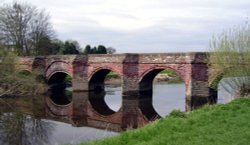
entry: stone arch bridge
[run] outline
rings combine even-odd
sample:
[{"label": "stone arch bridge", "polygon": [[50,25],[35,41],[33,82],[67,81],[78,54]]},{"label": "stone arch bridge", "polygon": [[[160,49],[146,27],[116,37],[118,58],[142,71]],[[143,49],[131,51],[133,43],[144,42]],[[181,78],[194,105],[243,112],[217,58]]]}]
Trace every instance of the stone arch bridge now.
[{"label": "stone arch bridge", "polygon": [[154,78],[160,71],[168,68],[176,71],[185,83],[186,89],[186,110],[191,110],[200,106],[206,103],[210,103],[215,101],[217,97],[216,89],[211,89],[209,85],[214,76],[207,62],[208,58],[208,53],[195,52],[193,53],[165,53],[131,54],[85,55],[61,55],[49,56],[27,57],[19,58],[16,67],[20,70],[34,71],[37,68],[48,82],[53,82],[60,81],[67,75],[72,76],[73,91],[85,91],[90,92],[96,90],[104,90],[104,80],[106,75],[111,71],[115,72],[121,77],[122,87],[122,93],[123,99],[128,99],[132,96],[136,96],[145,92],[152,92],[152,83]]}]

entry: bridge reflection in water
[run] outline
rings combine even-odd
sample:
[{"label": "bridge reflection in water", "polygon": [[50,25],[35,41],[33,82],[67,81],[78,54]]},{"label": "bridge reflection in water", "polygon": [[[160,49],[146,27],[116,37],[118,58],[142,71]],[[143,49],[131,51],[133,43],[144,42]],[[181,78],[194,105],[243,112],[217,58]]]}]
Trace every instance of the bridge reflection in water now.
[{"label": "bridge reflection in water", "polygon": [[[122,105],[118,111],[112,110],[106,103],[104,99],[106,92],[104,91],[94,92],[79,92],[65,93],[65,89],[61,87],[52,88],[50,96],[46,97],[46,116],[58,120],[62,120],[65,122],[67,122],[79,127],[84,126],[106,129],[114,131],[120,131],[124,130],[128,128],[135,128],[140,127],[146,124],[161,117],[159,116],[155,110],[152,103],[152,92],[142,93],[131,96],[122,95]],[[64,103],[68,101],[67,105]]]}]

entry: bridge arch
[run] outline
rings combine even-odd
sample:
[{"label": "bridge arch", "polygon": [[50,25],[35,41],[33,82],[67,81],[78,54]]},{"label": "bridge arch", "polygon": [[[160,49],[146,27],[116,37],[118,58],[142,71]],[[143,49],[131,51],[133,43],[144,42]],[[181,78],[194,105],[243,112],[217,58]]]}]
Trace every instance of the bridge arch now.
[{"label": "bridge arch", "polygon": [[26,72],[24,73],[28,72],[26,73],[32,73],[32,70],[30,69],[25,68],[27,69],[19,69],[21,68],[17,69],[17,72]]},{"label": "bridge arch", "polygon": [[32,72],[32,70],[28,69],[19,69],[18,68],[17,73],[26,75],[30,75]]},{"label": "bridge arch", "polygon": [[122,75],[121,74],[119,71],[120,70],[116,70],[110,67],[100,67],[96,69],[92,72],[91,72],[88,80],[89,86],[89,90],[92,91],[103,91],[104,89],[104,83],[105,79],[108,74],[108,73],[113,72],[115,73],[121,78]]},{"label": "bridge arch", "polygon": [[[159,66],[155,67],[151,67],[146,70],[141,76],[139,80],[140,100],[144,100],[139,104],[139,106],[142,112],[147,118],[151,119],[155,119],[168,114],[169,112],[165,111],[164,112],[165,108],[170,111],[172,109],[177,109],[184,110],[185,106],[186,96],[187,86],[184,78],[185,76],[178,70],[172,67],[164,66]],[[160,83],[155,83],[154,80],[159,73],[164,70],[170,70],[174,72],[178,78],[178,80],[180,79],[182,83],[178,84],[168,85],[164,82]],[[176,92],[175,98],[171,97],[175,91],[171,91],[173,86],[178,88],[181,92]],[[176,104],[177,105],[172,105],[168,106],[169,102],[173,102],[174,99]],[[153,93],[153,88],[158,91],[154,92]],[[159,93],[159,91],[164,92],[165,93]],[[147,110],[149,110],[152,112],[147,112]],[[162,107],[163,104],[166,107]]]},{"label": "bridge arch", "polygon": [[99,114],[104,116],[108,116],[113,115],[117,112],[119,112],[120,109],[116,111],[112,110],[106,102],[107,100],[105,101],[106,92],[105,91],[105,79],[107,75],[111,72],[113,72],[119,76],[121,78],[120,72],[110,67],[100,67],[96,69],[90,74],[88,82],[89,82],[89,91],[90,89],[89,96],[89,101],[93,109]]},{"label": "bridge arch", "polygon": [[67,80],[65,80],[68,75],[71,79],[72,78],[71,74],[67,73],[69,72],[60,71],[56,71],[54,72],[53,72],[47,80],[47,83],[50,84],[61,84],[65,82]]},{"label": "bridge arch", "polygon": [[161,67],[157,66],[159,67],[151,67],[142,73],[142,74],[139,80],[139,89],[141,92],[146,91],[152,91],[153,83],[154,78],[162,71],[166,69],[169,69],[174,71],[185,83],[186,84],[185,78],[184,77],[179,71],[172,67],[164,66],[159,66]]},{"label": "bridge arch", "polygon": [[224,76],[223,72],[218,72],[212,75],[210,80],[209,81],[209,91],[210,95],[208,99],[209,99],[209,103],[213,104],[216,103],[217,103],[218,97],[218,86],[220,82],[223,78]]},{"label": "bridge arch", "polygon": [[59,78],[61,78],[60,80],[68,75],[72,77],[73,77],[72,65],[69,63],[62,61],[55,61],[53,62],[49,65],[48,66],[45,70],[45,77],[48,83],[50,81],[52,76],[59,75]]},{"label": "bridge arch", "polygon": [[67,105],[71,103],[72,101],[72,92],[69,88],[68,90],[67,87],[71,87],[72,85],[72,80],[71,82],[72,77],[67,72],[61,71],[55,71],[50,77],[47,81],[47,82],[49,86],[49,97],[52,101],[55,104],[59,106],[62,105]]}]

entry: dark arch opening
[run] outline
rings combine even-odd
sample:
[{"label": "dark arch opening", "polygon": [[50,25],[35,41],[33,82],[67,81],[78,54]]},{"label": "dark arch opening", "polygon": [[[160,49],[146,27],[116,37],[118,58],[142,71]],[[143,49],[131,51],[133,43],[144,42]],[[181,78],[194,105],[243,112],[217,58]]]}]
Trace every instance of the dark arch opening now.
[{"label": "dark arch opening", "polygon": [[118,74],[117,74],[111,70],[107,69],[104,69],[97,71],[91,78],[89,82],[89,87],[90,91],[89,98],[90,103],[95,111],[102,115],[108,116],[113,114],[120,109],[122,103],[121,94],[121,79]]},{"label": "dark arch opening", "polygon": [[102,69],[98,71],[91,77],[91,78],[89,82],[89,90],[92,91],[99,92],[97,91],[101,92],[99,91],[104,91],[104,87],[105,89],[104,84],[105,86],[104,82],[105,78],[106,78],[107,74],[111,72],[111,70],[107,69]]},{"label": "dark arch opening", "polygon": [[[143,103],[140,103],[139,106],[143,113],[149,118],[153,118],[157,113],[159,117],[160,116],[164,116],[169,114],[172,110],[177,109],[184,111],[185,109],[185,85],[183,81],[180,77],[175,70],[161,68],[163,69],[155,69],[147,73],[141,80],[139,85],[140,89],[140,99],[144,99]],[[147,109],[147,107],[153,108],[155,109]],[[151,110],[151,112],[147,112],[147,110]]]},{"label": "dark arch opening", "polygon": [[72,91],[65,88],[67,87],[64,86],[54,86],[50,88],[49,92],[49,96],[50,98],[55,104],[60,105],[66,105],[72,102]]},{"label": "dark arch opening", "polygon": [[62,72],[56,72],[50,77],[48,81],[49,87],[49,95],[51,99],[55,104],[60,105],[66,105],[70,103],[71,103],[72,99],[72,85],[71,80],[72,82],[72,77],[67,74],[68,73]]},{"label": "dark arch opening", "polygon": [[216,76],[215,79],[214,78],[210,84],[209,91],[210,91],[209,102],[210,104],[214,104],[217,103],[218,99],[218,93],[219,85],[221,81],[223,78],[223,74],[220,74]]},{"label": "dark arch opening", "polygon": [[48,84],[51,85],[60,85],[62,84],[67,85],[71,85],[72,77],[66,73],[64,72],[57,72],[53,74],[48,80]]},{"label": "dark arch opening", "polygon": [[151,71],[144,76],[140,82],[140,89],[141,93],[147,93],[147,92],[152,94],[153,88],[153,81],[156,76],[159,72],[163,71],[165,69],[155,69]]}]

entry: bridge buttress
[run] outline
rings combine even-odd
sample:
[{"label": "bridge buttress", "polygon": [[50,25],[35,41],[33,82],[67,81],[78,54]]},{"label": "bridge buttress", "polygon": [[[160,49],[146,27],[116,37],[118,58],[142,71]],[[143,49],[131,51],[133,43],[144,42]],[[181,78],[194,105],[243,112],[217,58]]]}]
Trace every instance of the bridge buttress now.
[{"label": "bridge buttress", "polygon": [[191,70],[191,74],[189,83],[187,84],[186,93],[186,111],[189,111],[200,107],[205,104],[209,103],[210,95],[208,77],[208,65],[205,63],[194,63],[196,64],[192,64]]},{"label": "bridge buttress", "polygon": [[72,87],[73,91],[87,91],[89,90],[88,81],[88,57],[85,55],[77,55],[74,60],[72,64],[73,66],[73,70]]},{"label": "bridge buttress", "polygon": [[127,54],[123,62],[123,68],[122,87],[122,108],[123,112],[122,117],[122,127],[127,127],[125,126],[132,125],[130,126],[135,127],[139,124],[136,124],[139,122],[137,117],[139,105],[138,101],[139,99],[140,86],[139,85],[139,55],[137,54]]}]

